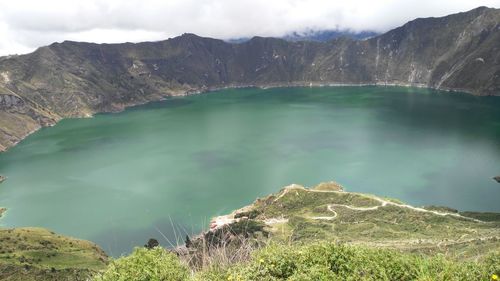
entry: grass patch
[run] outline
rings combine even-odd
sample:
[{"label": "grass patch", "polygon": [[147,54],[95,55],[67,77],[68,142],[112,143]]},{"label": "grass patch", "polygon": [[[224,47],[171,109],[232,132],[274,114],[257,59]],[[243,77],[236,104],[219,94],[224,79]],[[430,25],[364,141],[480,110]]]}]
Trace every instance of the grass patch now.
[{"label": "grass patch", "polygon": [[18,228],[14,229],[0,229],[0,280],[85,280],[94,273],[106,267],[107,261],[107,256],[97,245],[91,242],[58,235],[48,230],[40,228]]}]

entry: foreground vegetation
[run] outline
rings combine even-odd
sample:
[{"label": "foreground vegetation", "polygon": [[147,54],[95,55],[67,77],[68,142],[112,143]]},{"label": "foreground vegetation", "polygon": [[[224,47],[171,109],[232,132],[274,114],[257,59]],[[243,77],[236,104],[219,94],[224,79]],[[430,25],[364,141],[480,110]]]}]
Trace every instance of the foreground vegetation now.
[{"label": "foreground vegetation", "polygon": [[257,200],[252,204],[227,215],[215,218],[211,224],[211,229],[194,237],[186,237],[186,244],[170,251],[157,246],[157,241],[152,239],[147,248],[138,248],[131,254],[108,263],[105,253],[94,243],[58,235],[47,230],[36,228],[0,229],[0,280],[83,280],[106,281],[187,280],[191,281],[214,280],[242,281],[247,280],[300,280],[304,281],[339,280],[418,280],[422,281],[447,280],[497,280],[500,273],[500,215],[495,213],[460,212],[446,207],[434,206],[419,208],[408,205],[398,200],[366,194],[347,192],[338,183],[330,182],[311,188],[293,185],[284,188],[279,192]]},{"label": "foreground vegetation", "polygon": [[107,270],[100,275],[95,277],[94,281],[114,281],[135,280],[139,281],[154,280],[214,280],[299,280],[303,281],[338,280],[419,280],[423,281],[456,280],[494,280],[495,276],[500,275],[500,252],[492,252],[479,261],[455,261],[440,255],[433,257],[424,257],[420,255],[408,254],[386,249],[373,249],[364,247],[344,245],[327,242],[319,242],[306,245],[286,245],[274,243],[252,253],[249,260],[230,265],[222,266],[213,265],[192,273],[188,266],[175,255],[159,247],[150,250],[145,248],[138,248],[129,256],[121,258],[111,263]]},{"label": "foreground vegetation", "polygon": [[107,256],[97,245],[91,242],[72,238],[60,235],[42,228],[17,228],[15,229],[0,229],[0,280],[18,281],[43,280],[86,280],[100,270],[105,269],[107,262]]},{"label": "foreground vegetation", "polygon": [[432,255],[440,253],[456,259],[469,260],[479,259],[491,249],[500,249],[500,215],[495,213],[460,212],[449,208],[433,206],[422,208],[413,207],[395,199],[383,198],[372,195],[342,191],[343,187],[333,182],[321,184],[312,188],[307,188],[297,185],[293,185],[283,188],[280,192],[255,201],[254,203],[227,216],[227,219],[234,219],[245,225],[263,225],[262,229],[256,229],[255,233],[266,232],[275,241],[298,243],[308,243],[318,241],[337,241],[349,244],[380,248],[396,249],[405,252]]},{"label": "foreground vegetation", "polygon": [[186,240],[186,245],[178,248],[172,253],[160,248],[138,248],[129,256],[113,261],[106,271],[95,277],[94,281],[129,280],[227,280],[232,281],[255,280],[299,280],[303,281],[340,280],[418,280],[422,281],[447,280],[496,280],[500,274],[500,215],[492,213],[462,213],[446,207],[433,206],[418,208],[407,205],[398,200],[357,193],[345,192],[341,186],[331,181],[309,189],[296,185],[288,186],[276,194],[257,200],[252,204],[227,215],[214,218],[211,230]]}]

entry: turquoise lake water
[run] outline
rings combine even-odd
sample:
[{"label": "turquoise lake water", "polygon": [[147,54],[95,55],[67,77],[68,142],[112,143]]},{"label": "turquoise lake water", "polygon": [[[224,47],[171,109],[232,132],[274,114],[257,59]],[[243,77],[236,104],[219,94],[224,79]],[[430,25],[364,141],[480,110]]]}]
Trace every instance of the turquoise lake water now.
[{"label": "turquoise lake water", "polygon": [[90,119],[66,119],[53,127],[40,130],[7,152],[0,154],[0,174],[8,176],[8,180],[0,185],[0,206],[9,208],[6,216],[0,220],[0,225],[8,227],[29,226],[46,227],[60,233],[94,241],[110,254],[116,256],[146,242],[148,238],[155,237],[165,246],[183,240],[186,233],[197,233],[208,224],[211,217],[229,212],[252,202],[258,197],[276,192],[285,185],[295,183],[311,186],[324,181],[336,180],[349,190],[397,198],[414,205],[445,205],[462,210],[483,211],[500,211],[500,185],[491,179],[500,173],[500,98],[453,94],[417,88],[383,87],[327,87],[318,88],[234,89],[201,95],[178,98],[133,108],[117,114],[100,114]]}]

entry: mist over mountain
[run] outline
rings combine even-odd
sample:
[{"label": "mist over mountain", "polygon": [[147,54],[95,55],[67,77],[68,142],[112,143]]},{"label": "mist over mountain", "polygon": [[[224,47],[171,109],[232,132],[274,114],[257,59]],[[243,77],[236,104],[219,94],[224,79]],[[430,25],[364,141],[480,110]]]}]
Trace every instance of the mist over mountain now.
[{"label": "mist over mountain", "polygon": [[345,37],[358,40],[362,40],[377,36],[379,34],[375,32],[369,31],[356,32],[348,31],[331,30],[327,30],[319,31],[311,30],[304,32],[294,32],[283,37],[286,41],[311,41],[326,42],[341,37]]},{"label": "mist over mountain", "polygon": [[[352,39],[361,40],[367,39],[376,36],[380,34],[378,33],[370,31],[355,32],[351,31],[329,30],[309,30],[304,32],[292,32],[284,36],[279,38],[289,41],[295,42],[296,41],[309,41],[326,42],[337,38],[344,37]],[[232,39],[224,40],[229,43],[242,43],[251,40],[251,38],[236,38]]]}]

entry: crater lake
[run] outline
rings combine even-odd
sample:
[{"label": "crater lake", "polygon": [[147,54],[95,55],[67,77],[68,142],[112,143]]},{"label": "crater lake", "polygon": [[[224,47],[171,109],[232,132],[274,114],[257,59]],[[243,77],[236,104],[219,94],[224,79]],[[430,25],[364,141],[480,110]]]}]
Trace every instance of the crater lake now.
[{"label": "crater lake", "polygon": [[231,89],[199,95],[173,98],[129,109],[120,113],[100,114],[88,119],[65,119],[52,128],[43,128],[0,156],[0,174],[8,177],[0,186],[0,206],[9,209],[0,222],[2,227],[40,226],[64,234],[97,242],[110,255],[117,256],[145,243],[151,237],[157,238],[163,246],[170,246],[183,241],[186,234],[197,233],[208,226],[211,217],[230,212],[293,183],[312,186],[322,182],[334,180],[345,186],[348,191],[368,193],[399,199],[413,205],[442,205],[465,211],[500,211],[500,185],[491,178],[500,175],[500,97],[482,97],[417,88],[367,86],[363,87],[321,87],[317,88]]}]

